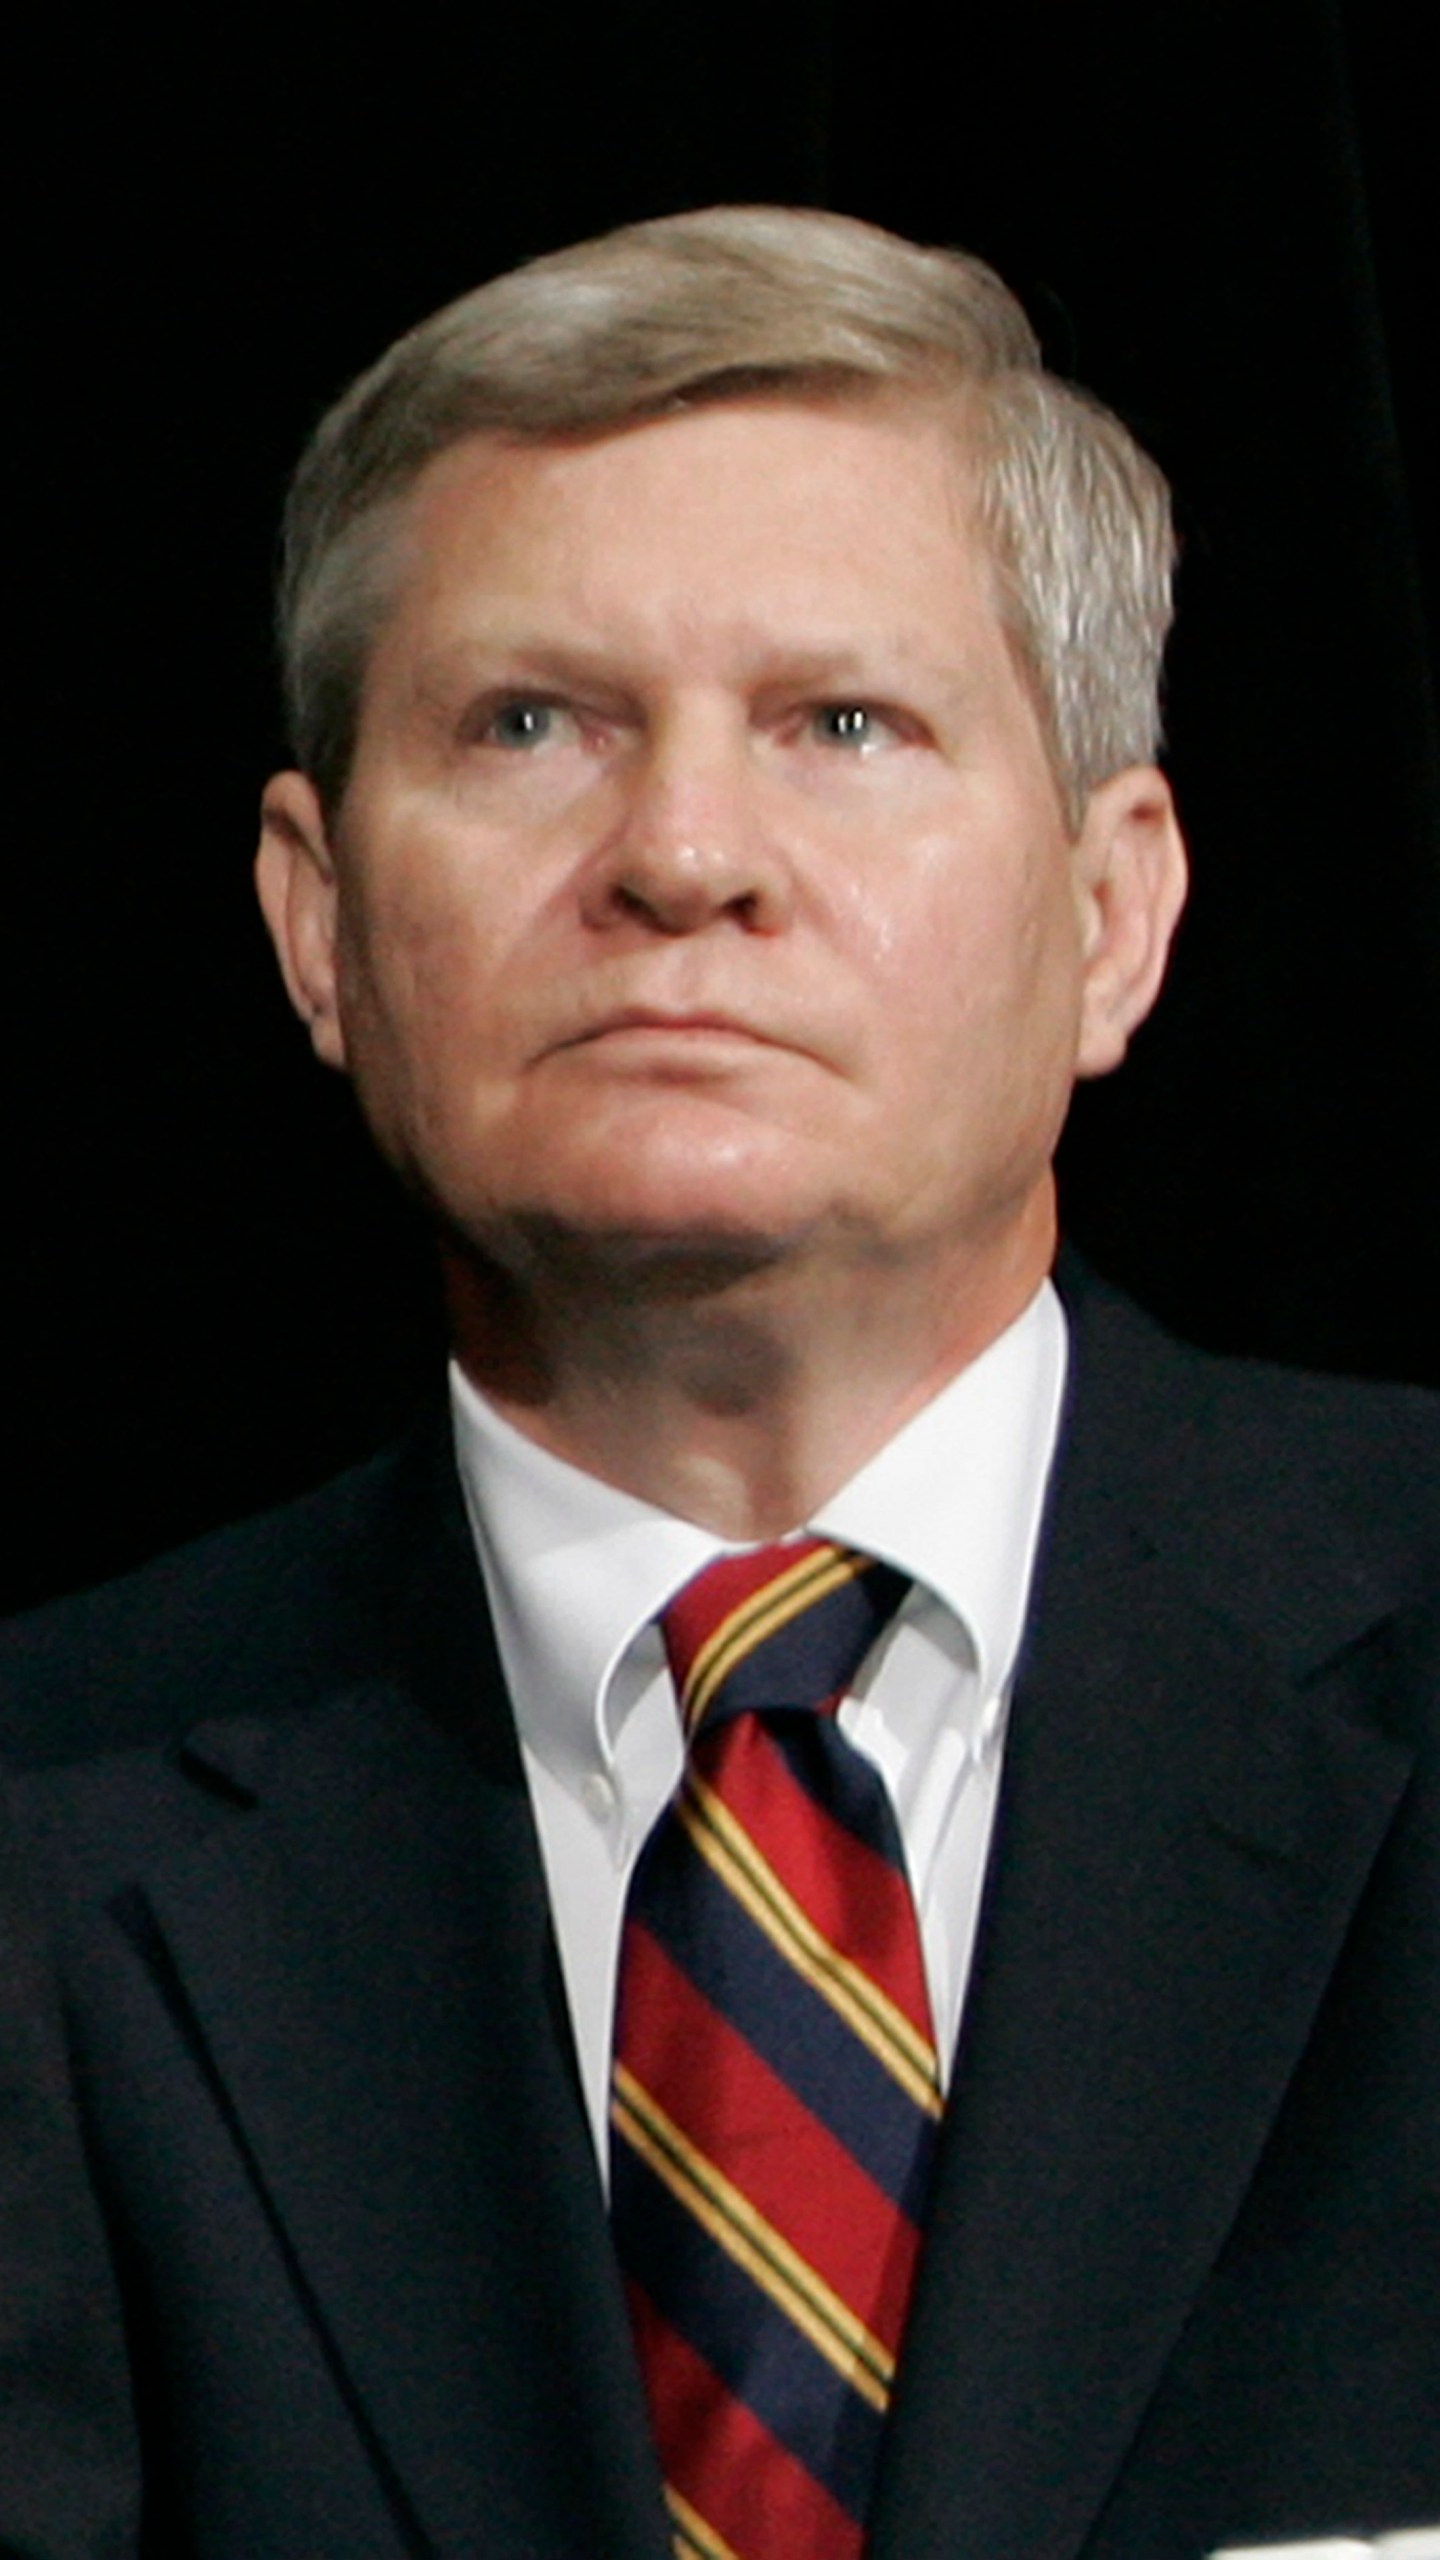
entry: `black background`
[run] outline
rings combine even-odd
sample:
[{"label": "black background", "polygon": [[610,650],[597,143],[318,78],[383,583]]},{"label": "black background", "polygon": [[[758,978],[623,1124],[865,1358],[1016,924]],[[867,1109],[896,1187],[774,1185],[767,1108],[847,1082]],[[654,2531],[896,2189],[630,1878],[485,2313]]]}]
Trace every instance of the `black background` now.
[{"label": "black background", "polygon": [[1437,601],[1436,199],[1424,22],[1391,0],[1169,0],[950,8],[941,38],[922,40],[906,12],[793,0],[710,9],[556,5],[533,16],[419,0],[375,18],[299,0],[283,13],[196,13],[185,36],[131,13],[35,21],[12,71],[9,240],[11,663],[5,830],[4,1404],[11,1489],[0,1596],[10,1606],[76,1584],[317,1477],[391,1430],[433,1372],[437,1333],[424,1247],[284,1007],[251,905],[248,871],[259,782],[282,754],[267,635],[273,531],[286,470],[318,409],[401,325],[516,258],[623,219],[723,197],[820,202],[989,255],[1026,299],[1054,363],[1102,392],[1153,447],[1176,482],[1186,550],[1169,698],[1170,753],[1197,874],[1169,993],[1121,1078],[1082,1094],[1064,1148],[1066,1222],[1100,1263],[1183,1329],[1223,1347],[1371,1373],[1440,1379],[1440,807],[1431,673]]}]

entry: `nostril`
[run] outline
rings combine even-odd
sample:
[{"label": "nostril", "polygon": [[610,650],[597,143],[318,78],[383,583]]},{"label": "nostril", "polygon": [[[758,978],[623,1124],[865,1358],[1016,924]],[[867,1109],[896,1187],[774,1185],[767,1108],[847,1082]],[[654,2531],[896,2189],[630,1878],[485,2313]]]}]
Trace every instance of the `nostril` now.
[{"label": "nostril", "polygon": [[586,867],[581,894],[587,919],[597,929],[643,924],[651,931],[667,935],[694,933],[722,920],[750,931],[761,931],[780,921],[788,905],[784,865],[777,852],[749,828],[706,834],[637,820],[633,812],[630,823],[594,852]]},{"label": "nostril", "polygon": [[616,882],[612,896],[612,911],[625,920],[638,920],[661,932],[682,932],[690,930],[712,911],[709,902],[695,896],[659,895],[653,886],[639,887],[632,881]]}]

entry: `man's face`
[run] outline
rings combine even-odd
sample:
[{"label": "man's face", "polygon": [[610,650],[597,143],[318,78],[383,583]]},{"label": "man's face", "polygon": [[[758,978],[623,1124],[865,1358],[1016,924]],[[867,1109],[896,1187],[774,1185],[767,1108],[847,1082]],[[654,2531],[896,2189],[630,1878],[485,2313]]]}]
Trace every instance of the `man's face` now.
[{"label": "man's face", "polygon": [[1173,831],[1160,777],[1098,795],[1078,841],[1068,838],[1036,711],[1000,622],[952,424],[921,404],[826,405],[749,401],[682,414],[592,441],[515,449],[477,438],[440,457],[417,486],[395,607],[367,674],[355,768],[331,842],[300,776],[273,784],[260,881],[288,974],[322,1055],[349,1069],[382,1146],[482,1251],[510,1265],[542,1234],[644,1255],[701,1249],[965,1269],[1023,1238],[1043,1262],[1050,1245],[1049,1161],[1074,1076],[1113,1064],[1154,983],[1117,1005],[1110,889],[1112,820]]}]

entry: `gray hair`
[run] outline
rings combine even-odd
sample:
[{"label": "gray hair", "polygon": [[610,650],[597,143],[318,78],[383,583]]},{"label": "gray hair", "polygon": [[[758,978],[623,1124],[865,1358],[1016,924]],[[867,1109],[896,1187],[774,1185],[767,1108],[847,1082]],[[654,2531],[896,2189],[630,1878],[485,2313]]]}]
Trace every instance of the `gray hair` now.
[{"label": "gray hair", "polygon": [[1105,408],[1044,370],[1037,342],[1020,305],[985,263],[957,251],[922,248],[847,216],[775,207],[723,207],[635,224],[531,262],[464,295],[401,337],[324,416],[299,463],[286,511],[278,623],[293,748],[332,815],[339,807],[352,761],[367,659],[393,601],[397,523],[417,480],[437,455],[477,433],[521,443],[601,434],[687,407],[747,396],[851,400],[884,389],[965,402],[965,432],[1006,623],[1037,700],[1071,825],[1096,784],[1159,746],[1159,681],[1175,555],[1167,487],[1160,471]]}]

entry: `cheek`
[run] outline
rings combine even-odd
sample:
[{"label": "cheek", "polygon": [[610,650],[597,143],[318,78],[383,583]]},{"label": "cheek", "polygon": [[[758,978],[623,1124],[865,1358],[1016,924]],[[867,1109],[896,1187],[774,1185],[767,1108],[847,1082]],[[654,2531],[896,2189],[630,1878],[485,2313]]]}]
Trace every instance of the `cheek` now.
[{"label": "cheek", "polygon": [[1049,1127],[1073,1080],[1079,1025],[1081,978],[1078,928],[1065,877],[1049,863],[1028,865],[992,861],[957,871],[953,850],[948,865],[935,860],[927,896],[900,909],[894,903],[874,914],[868,944],[884,983],[890,1068],[937,1087],[937,1107],[1042,1118]]},{"label": "cheek", "polygon": [[865,848],[864,859],[823,865],[823,930],[857,985],[868,985],[895,1004],[905,1003],[908,991],[948,971],[952,978],[963,968],[966,951],[984,936],[981,882],[967,878],[954,840],[942,835],[917,839],[898,827],[893,835]]},{"label": "cheek", "polygon": [[937,1022],[1009,1007],[1045,974],[1069,923],[1035,866],[958,846],[953,839],[939,837],[908,846],[893,864],[883,862],[849,884],[844,921],[846,942],[860,969],[898,1005],[917,1008],[926,996]]},{"label": "cheek", "polygon": [[338,948],[340,1001],[349,1067],[368,1117],[381,1137],[441,1116],[459,1084],[468,1086],[499,1026],[504,967],[496,964],[494,925],[483,926],[475,903],[447,873],[409,863],[377,880],[371,877],[342,908]]},{"label": "cheek", "polygon": [[340,925],[341,968],[361,1003],[397,1023],[457,1018],[466,1008],[467,991],[474,990],[477,1011],[488,980],[505,977],[504,954],[514,939],[514,918],[508,914],[504,883],[517,869],[498,858],[482,866],[466,848],[417,830],[404,832],[400,846],[381,849],[353,878],[353,895],[342,905]]}]

